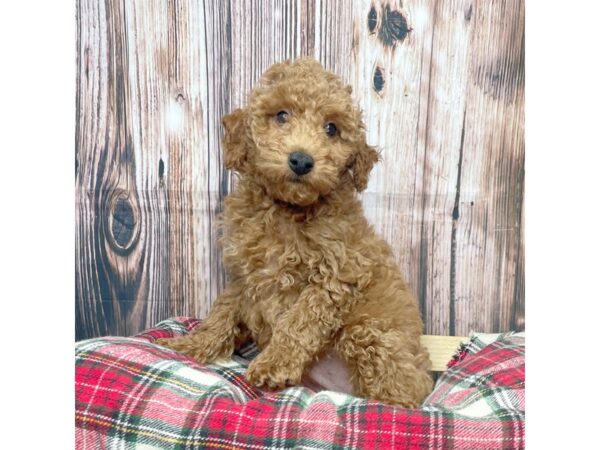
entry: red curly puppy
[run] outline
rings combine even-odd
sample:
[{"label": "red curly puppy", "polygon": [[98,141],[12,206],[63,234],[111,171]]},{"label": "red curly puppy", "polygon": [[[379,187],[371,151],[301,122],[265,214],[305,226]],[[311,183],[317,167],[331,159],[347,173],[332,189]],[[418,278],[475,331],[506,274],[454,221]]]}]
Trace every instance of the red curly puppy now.
[{"label": "red curly puppy", "polygon": [[324,352],[333,348],[348,365],[354,394],[408,407],[417,407],[432,388],[428,355],[419,342],[423,326],[415,300],[410,293],[387,244],[375,234],[364,215],[355,192],[365,190],[370,170],[378,160],[378,153],[367,144],[361,114],[352,102],[351,89],[311,58],[273,65],[252,92],[248,106],[224,117],[225,165],[241,174],[235,190],[226,198],[223,216],[224,235],[222,239],[225,264],[231,275],[231,280],[199,329],[184,337],[162,340],[161,344],[189,355],[203,363],[231,356],[237,343],[249,333],[262,351],[249,365],[247,376],[255,385],[276,388],[297,384],[308,367]]}]

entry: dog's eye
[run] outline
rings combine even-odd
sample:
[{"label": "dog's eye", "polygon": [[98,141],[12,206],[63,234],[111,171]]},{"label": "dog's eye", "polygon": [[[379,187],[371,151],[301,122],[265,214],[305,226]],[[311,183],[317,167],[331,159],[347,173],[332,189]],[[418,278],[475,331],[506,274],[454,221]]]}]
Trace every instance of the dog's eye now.
[{"label": "dog's eye", "polygon": [[282,124],[288,122],[289,118],[289,113],[286,111],[282,111],[284,110],[280,111],[276,114],[276,119],[278,123]]},{"label": "dog's eye", "polygon": [[324,127],[327,135],[331,137],[335,136],[337,133],[337,128],[335,124],[331,122],[328,122]]}]

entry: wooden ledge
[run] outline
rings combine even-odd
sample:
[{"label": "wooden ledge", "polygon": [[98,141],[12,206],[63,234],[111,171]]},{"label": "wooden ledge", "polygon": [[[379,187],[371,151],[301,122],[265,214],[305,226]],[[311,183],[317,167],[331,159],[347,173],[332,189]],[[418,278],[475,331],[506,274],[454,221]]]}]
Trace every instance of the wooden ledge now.
[{"label": "wooden ledge", "polygon": [[427,348],[432,364],[431,370],[443,372],[447,369],[446,365],[453,357],[461,343],[469,341],[469,337],[455,336],[422,335],[421,340],[422,345]]}]

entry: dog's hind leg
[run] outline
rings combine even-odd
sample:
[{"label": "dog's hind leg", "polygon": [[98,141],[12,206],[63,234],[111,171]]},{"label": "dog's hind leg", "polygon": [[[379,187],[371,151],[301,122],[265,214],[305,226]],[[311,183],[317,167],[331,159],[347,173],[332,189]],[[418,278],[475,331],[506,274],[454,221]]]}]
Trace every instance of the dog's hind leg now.
[{"label": "dog's hind leg", "polygon": [[235,349],[236,338],[240,332],[239,324],[240,316],[240,304],[242,293],[242,283],[238,281],[232,281],[226,287],[222,294],[218,297],[213,305],[209,314],[199,327],[189,334],[178,338],[162,339],[157,340],[157,344],[167,347],[185,354],[203,363],[208,363],[220,358],[227,358],[231,356]]},{"label": "dog's hind leg", "polygon": [[418,336],[404,332],[397,328],[389,327],[389,322],[378,318],[366,317],[364,319],[344,327],[339,335],[335,346],[338,353],[346,362],[350,371],[354,394],[360,396],[410,408],[417,408],[432,390],[432,380],[427,371],[429,363],[427,351],[422,348]]}]

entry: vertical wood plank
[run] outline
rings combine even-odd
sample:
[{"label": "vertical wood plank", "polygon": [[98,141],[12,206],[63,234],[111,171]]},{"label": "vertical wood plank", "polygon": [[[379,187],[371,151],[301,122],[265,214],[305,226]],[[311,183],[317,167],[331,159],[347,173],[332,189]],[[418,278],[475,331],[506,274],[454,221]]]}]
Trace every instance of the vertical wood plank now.
[{"label": "vertical wood plank", "polygon": [[523,255],[521,227],[524,171],[524,129],[524,3],[518,0],[474,2],[471,19],[477,24],[477,32],[471,36],[468,70],[469,78],[465,118],[460,191],[456,198],[454,227],[456,236],[454,265],[456,270],[455,307],[457,334],[465,333],[471,329],[497,331],[523,327]]},{"label": "vertical wood plank", "polygon": [[350,76],[352,51],[359,43],[355,41],[354,24],[354,15],[357,10],[357,2],[346,2],[342,0],[315,0],[315,51],[314,56],[326,69],[334,72],[340,76],[348,83],[352,82]]},{"label": "vertical wood plank", "polygon": [[299,54],[302,56],[315,56],[315,45],[316,29],[315,31],[316,21],[315,0],[302,0],[297,3],[299,3],[300,13],[300,19],[298,23],[300,38],[300,50]]},{"label": "vertical wood plank", "polygon": [[[162,86],[160,117],[147,126],[158,129],[162,141],[160,145],[162,156],[158,161],[154,160],[154,167],[159,169],[160,181],[167,189],[169,223],[169,297],[164,299],[168,309],[160,319],[168,315],[198,315],[202,308],[196,303],[196,296],[206,291],[209,271],[201,270],[205,267],[197,263],[210,261],[210,251],[206,250],[211,235],[204,233],[199,239],[197,232],[201,228],[196,221],[196,206],[208,204],[207,193],[197,190],[195,181],[198,177],[207,178],[207,158],[202,151],[200,159],[196,154],[198,150],[207,147],[207,132],[202,108],[207,103],[205,81],[200,64],[205,55],[202,36],[198,32],[204,28],[204,16],[200,4],[177,0],[166,3],[164,22],[158,22],[163,18],[155,18],[151,27],[141,32],[151,41],[153,30],[161,27],[166,33],[166,41],[159,51],[162,59],[154,75]],[[140,158],[146,154],[145,146],[140,148]],[[149,3],[137,2],[138,7],[147,7]],[[205,214],[210,218],[210,209],[206,207]],[[160,172],[161,160],[165,169]],[[153,165],[149,160],[149,168]]]},{"label": "vertical wood plank", "polygon": [[225,1],[203,1],[202,3],[192,0],[187,1],[189,11],[198,10],[198,17],[188,35],[178,37],[182,39],[196,40],[199,44],[197,55],[187,59],[188,63],[195,67],[196,75],[191,75],[186,84],[193,83],[195,79],[200,79],[201,100],[199,118],[196,122],[199,133],[204,133],[204,139],[193,146],[192,151],[194,156],[192,165],[195,235],[195,242],[201,244],[199,255],[194,261],[197,277],[196,282],[197,288],[195,297],[185,301],[195,304],[193,317],[206,317],[212,303],[225,284],[225,275],[222,263],[222,256],[217,243],[218,236],[216,226],[217,217],[222,207],[222,202],[229,189],[229,179],[223,166],[220,144],[221,136],[221,117],[230,110],[229,82],[231,75],[231,58],[230,54],[232,29],[230,18],[229,3]]},{"label": "vertical wood plank", "polygon": [[436,2],[434,7],[427,16],[423,15],[421,20],[433,23],[433,29],[430,47],[430,65],[421,75],[427,82],[427,90],[422,92],[421,98],[426,110],[419,118],[418,167],[416,182],[417,193],[415,209],[420,217],[418,224],[421,230],[419,237],[419,295],[428,333],[447,335],[455,335],[452,306],[452,298],[455,280],[451,265],[453,232],[452,223],[453,210],[461,168],[462,131],[466,98],[467,74],[464,69],[468,56],[469,37],[473,31],[468,15],[470,1],[452,1]]},{"label": "vertical wood plank", "polygon": [[[177,219],[171,221],[170,205],[173,201],[172,192],[169,185],[172,162],[166,149],[165,124],[169,111],[166,107],[168,103],[169,31],[169,18],[167,2],[140,3],[125,0],[124,5],[128,63],[124,76],[131,89],[127,107],[130,119],[128,126],[132,137],[132,153],[135,172],[130,181],[131,189],[136,191],[140,200],[143,238],[139,243],[139,249],[144,252],[141,277],[141,287],[113,300],[122,303],[128,301],[128,297],[135,301],[135,312],[114,318],[124,323],[128,334],[134,333],[137,329],[167,313],[169,308],[171,274],[169,268],[179,258],[171,249],[174,241],[181,231],[181,225]],[[149,32],[154,34],[153,39],[147,39]],[[177,200],[185,203],[185,196]],[[181,176],[185,176],[185,172],[180,172]]]}]

